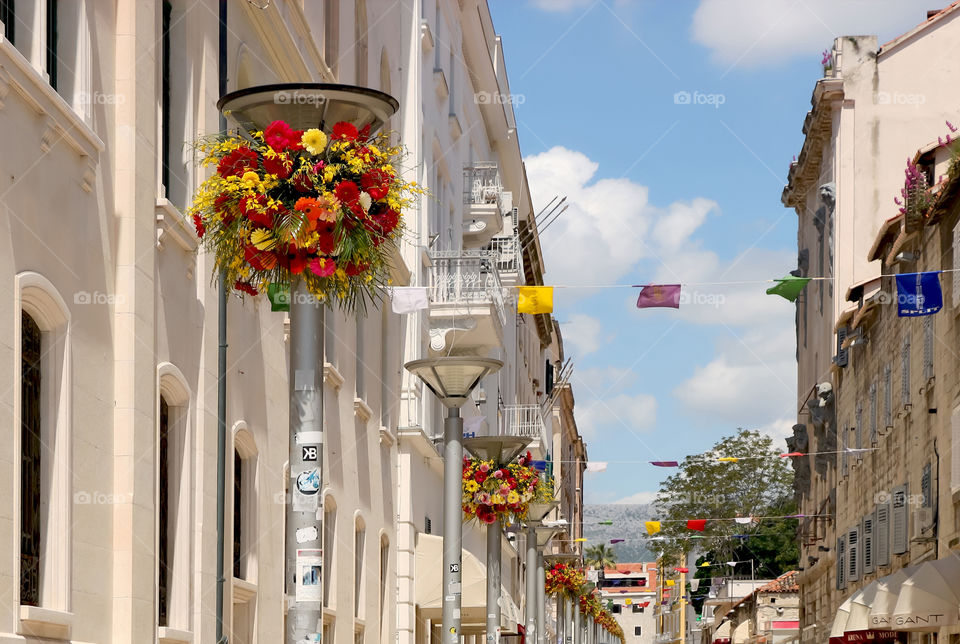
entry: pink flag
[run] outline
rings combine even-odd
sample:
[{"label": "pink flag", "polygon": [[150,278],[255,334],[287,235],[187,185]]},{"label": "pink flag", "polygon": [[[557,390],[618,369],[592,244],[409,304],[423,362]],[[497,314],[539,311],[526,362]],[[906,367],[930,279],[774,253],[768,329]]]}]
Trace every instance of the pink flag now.
[{"label": "pink flag", "polygon": [[649,285],[643,286],[637,301],[637,308],[679,308],[681,289],[681,284],[672,284],[668,285]]}]

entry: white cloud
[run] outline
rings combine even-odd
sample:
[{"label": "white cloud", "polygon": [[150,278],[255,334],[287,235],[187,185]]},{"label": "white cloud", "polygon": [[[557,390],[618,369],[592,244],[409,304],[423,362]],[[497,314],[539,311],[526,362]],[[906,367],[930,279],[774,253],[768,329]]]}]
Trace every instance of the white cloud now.
[{"label": "white cloud", "polygon": [[930,2],[915,0],[784,0],[702,0],[693,16],[692,35],[694,41],[709,48],[716,62],[727,65],[757,66],[776,63],[798,55],[808,56],[814,69],[819,63],[821,50],[831,47],[833,38],[844,35],[878,34],[881,43],[911,29],[924,20]]},{"label": "white cloud", "polygon": [[626,430],[636,433],[646,432],[656,425],[657,402],[654,396],[647,394],[623,394],[590,400],[577,405],[577,424],[583,437],[589,439],[599,437],[603,432],[622,433]]},{"label": "white cloud", "polygon": [[770,326],[752,330],[720,344],[714,357],[707,364],[696,367],[692,376],[674,389],[673,393],[689,412],[750,429],[782,427],[777,421],[796,413],[796,365],[794,355],[794,331],[792,326],[784,326],[777,330]]},{"label": "white cloud", "polygon": [[[534,203],[544,205],[557,196],[566,196],[568,208],[542,236],[541,244],[545,257],[545,267],[551,283],[581,285],[617,283],[644,259],[655,259],[668,268],[677,268],[676,255],[700,250],[698,245],[690,243],[690,238],[711,212],[717,211],[717,204],[709,199],[697,198],[687,202],[675,202],[663,209],[649,203],[649,188],[625,178],[604,178],[593,180],[600,166],[582,153],[557,146],[545,152],[526,158],[526,167]],[[710,260],[695,258],[700,263]]]},{"label": "white cloud", "polygon": [[579,390],[591,397],[598,397],[618,392],[634,384],[637,378],[636,372],[629,368],[609,366],[578,369],[574,369],[572,377],[573,385]]},{"label": "white cloud", "polygon": [[612,502],[614,504],[649,504],[654,502],[658,494],[658,491],[641,491]]},{"label": "white cloud", "polygon": [[532,0],[531,3],[537,8],[541,10],[560,13],[569,11],[576,8],[586,7],[594,4],[596,0]]},{"label": "white cloud", "polygon": [[603,328],[599,319],[585,314],[572,314],[562,326],[562,331],[565,344],[571,349],[574,356],[581,358],[599,349],[605,340],[602,336]]}]

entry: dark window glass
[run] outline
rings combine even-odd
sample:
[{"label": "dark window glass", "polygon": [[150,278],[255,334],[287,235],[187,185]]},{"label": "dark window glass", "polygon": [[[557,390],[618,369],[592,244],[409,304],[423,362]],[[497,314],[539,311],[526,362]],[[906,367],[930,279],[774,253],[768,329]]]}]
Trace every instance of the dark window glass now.
[{"label": "dark window glass", "polygon": [[170,149],[171,109],[171,93],[170,36],[172,3],[164,0],[162,8],[161,62],[161,181],[166,190],[168,198],[170,191]]},{"label": "dark window glass", "polygon": [[41,487],[41,360],[42,352],[41,331],[31,316],[24,312],[22,316],[21,343],[22,367],[21,398],[21,500],[20,569],[20,604],[38,606],[40,592],[40,559],[41,537],[40,525]]},{"label": "dark window glass", "polygon": [[15,45],[15,0],[0,0],[0,20],[4,25],[4,36],[11,44]]},{"label": "dark window glass", "polygon": [[46,32],[47,36],[46,47],[46,67],[49,77],[50,86],[57,90],[58,46],[58,0],[47,0],[46,25]]},{"label": "dark window glass", "polygon": [[238,452],[235,451],[234,468],[234,497],[233,502],[234,506],[233,529],[233,575],[237,578],[241,578],[241,532],[242,522],[241,518],[242,486],[242,460]]},{"label": "dark window glass", "polygon": [[169,426],[169,410],[167,402],[161,396],[160,401],[159,434],[159,451],[158,554],[159,577],[158,626],[168,626],[169,575],[169,442],[168,438]]}]

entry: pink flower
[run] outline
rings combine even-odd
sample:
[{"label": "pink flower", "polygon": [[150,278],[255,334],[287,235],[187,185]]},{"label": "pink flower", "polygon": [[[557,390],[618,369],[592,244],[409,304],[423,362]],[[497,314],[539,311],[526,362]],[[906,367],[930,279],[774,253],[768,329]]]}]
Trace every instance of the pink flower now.
[{"label": "pink flower", "polygon": [[480,464],[480,471],[486,473],[488,472],[490,468],[489,464],[485,463]]}]

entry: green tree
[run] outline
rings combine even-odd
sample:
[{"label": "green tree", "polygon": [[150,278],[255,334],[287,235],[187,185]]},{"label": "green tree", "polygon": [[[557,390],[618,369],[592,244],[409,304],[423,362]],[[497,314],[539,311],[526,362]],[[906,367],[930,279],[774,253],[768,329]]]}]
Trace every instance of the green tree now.
[{"label": "green tree", "polygon": [[605,569],[614,567],[617,561],[616,553],[612,547],[609,547],[605,544],[602,543],[586,548],[584,552],[584,563],[590,566],[597,568],[602,571]]},{"label": "green tree", "polygon": [[[661,522],[660,539],[651,542],[652,548],[660,554],[662,566],[678,565],[691,552],[709,553],[713,561],[756,559],[758,575],[762,568],[764,575],[796,565],[796,519],[762,520],[745,525],[732,520],[736,517],[781,516],[794,512],[792,483],[793,471],[787,459],[780,458],[771,438],[756,431],[739,429],[736,434],[723,438],[708,451],[686,457],[677,472],[662,482],[655,504],[657,517]],[[703,533],[688,529],[686,522],[691,519],[721,519],[707,522]],[[720,461],[719,458],[732,458],[736,461]],[[709,577],[709,571],[697,571]]]}]

